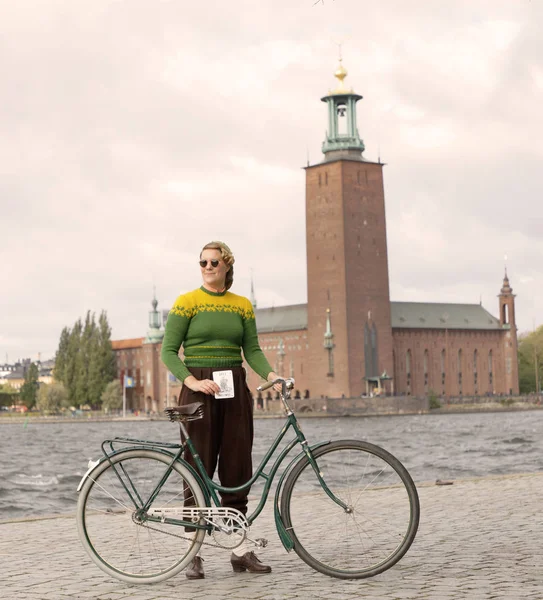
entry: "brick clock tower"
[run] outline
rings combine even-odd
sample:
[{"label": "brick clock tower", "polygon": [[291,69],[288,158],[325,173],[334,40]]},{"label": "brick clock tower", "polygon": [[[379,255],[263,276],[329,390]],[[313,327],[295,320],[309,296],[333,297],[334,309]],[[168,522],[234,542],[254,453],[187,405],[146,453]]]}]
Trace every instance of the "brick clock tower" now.
[{"label": "brick clock tower", "polygon": [[356,104],[362,97],[344,86],[347,72],[341,63],[335,73],[338,83],[337,88],[322,99],[328,110],[328,130],[322,148],[324,159],[322,163],[306,166],[306,231],[308,298],[309,379],[329,397],[356,397],[369,391],[377,393],[393,390],[393,355],[383,177],[382,164],[369,161],[363,157],[364,146],[357,129]]}]

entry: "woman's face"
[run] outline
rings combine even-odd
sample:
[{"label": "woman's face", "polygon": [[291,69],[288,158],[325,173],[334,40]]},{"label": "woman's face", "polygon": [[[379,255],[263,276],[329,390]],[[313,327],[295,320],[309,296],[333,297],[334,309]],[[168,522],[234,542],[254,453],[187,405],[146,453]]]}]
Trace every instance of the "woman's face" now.
[{"label": "woman's face", "polygon": [[[209,287],[218,291],[224,290],[226,274],[229,268],[223,261],[220,250],[215,249],[206,249],[201,253],[200,260],[200,265],[203,282],[205,287]],[[202,261],[206,261],[205,266],[202,266]]]}]

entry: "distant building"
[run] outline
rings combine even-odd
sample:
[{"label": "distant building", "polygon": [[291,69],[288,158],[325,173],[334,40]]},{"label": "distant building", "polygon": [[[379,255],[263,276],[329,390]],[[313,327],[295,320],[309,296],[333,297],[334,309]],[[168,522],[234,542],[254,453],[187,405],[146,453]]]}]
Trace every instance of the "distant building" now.
[{"label": "distant building", "polygon": [[135,387],[126,389],[127,403],[128,407],[134,410],[149,412],[160,412],[166,406],[177,402],[181,384],[169,373],[160,360],[161,343],[163,338],[164,332],[161,326],[160,314],[157,309],[158,301],[153,297],[152,304],[152,309],[149,313],[149,327],[146,337],[113,341],[112,346],[116,356],[118,375],[122,385],[126,377],[132,378]]},{"label": "distant building", "polygon": [[23,385],[26,373],[30,365],[34,363],[38,366],[38,374],[39,372],[38,382],[47,384],[51,383],[53,379],[52,374],[54,367],[54,359],[43,361],[38,360],[34,361],[30,358],[26,358],[15,362],[17,363],[0,365],[0,384],[7,384],[18,391]]},{"label": "distant building", "polygon": [[[514,295],[506,272],[498,298],[498,318],[479,304],[449,304],[426,302],[394,302],[390,301],[383,173],[383,163],[367,161],[363,155],[364,145],[357,128],[356,103],[362,98],[344,86],[346,71],[341,63],[335,74],[338,81],[336,89],[322,98],[328,108],[328,130],[323,145],[324,161],[306,167],[306,235],[308,302],[304,304],[258,309],[252,294],[261,346],[276,373],[296,378],[295,396],[321,398],[357,397],[370,394],[468,396],[495,394],[518,394],[517,334]],[[113,342],[120,378],[127,374],[135,378],[136,387],[127,391],[133,409],[160,411],[166,403],[176,403],[180,389],[179,383],[170,379],[160,360],[162,329],[154,298],[147,337]],[[248,384],[253,393],[261,379],[248,368]],[[258,394],[254,400],[262,406],[267,399]],[[163,311],[163,323],[168,311]]]}]

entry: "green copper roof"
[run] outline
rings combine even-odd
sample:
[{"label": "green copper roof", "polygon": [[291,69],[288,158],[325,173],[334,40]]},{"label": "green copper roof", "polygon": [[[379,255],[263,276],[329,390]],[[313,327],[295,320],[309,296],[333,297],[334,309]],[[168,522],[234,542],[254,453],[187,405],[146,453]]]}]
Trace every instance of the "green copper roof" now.
[{"label": "green copper roof", "polygon": [[[391,323],[393,329],[411,328],[424,329],[456,329],[479,330],[498,330],[502,329],[498,319],[478,304],[462,304],[407,302],[391,302]],[[278,307],[262,308],[255,310],[257,329],[259,333],[265,333],[307,329],[307,304],[300,304]]]},{"label": "green copper roof", "polygon": [[288,331],[302,329],[307,329],[307,304],[298,304],[278,307],[260,308],[255,310],[256,323],[258,333],[264,333]]},{"label": "green copper roof", "polygon": [[462,304],[407,302],[391,302],[391,319],[393,328],[412,328],[490,330],[502,329],[498,319],[493,316],[479,304]]}]

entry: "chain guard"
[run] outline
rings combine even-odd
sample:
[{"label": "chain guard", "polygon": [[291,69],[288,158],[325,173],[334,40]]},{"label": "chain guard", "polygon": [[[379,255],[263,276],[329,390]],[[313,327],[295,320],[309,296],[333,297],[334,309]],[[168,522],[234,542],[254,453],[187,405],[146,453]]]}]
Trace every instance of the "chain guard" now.
[{"label": "chain guard", "polygon": [[[200,524],[202,520],[207,524],[213,526],[211,534],[216,544],[204,541],[203,544],[229,549],[237,548],[246,538],[249,525],[244,514],[236,509],[224,507],[172,507],[170,508],[150,508],[147,514],[153,517],[157,517],[164,521],[167,518],[173,518]],[[152,529],[154,528],[145,522],[145,527]],[[184,537],[174,534],[169,534],[178,537]]]}]

